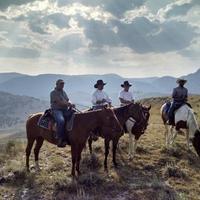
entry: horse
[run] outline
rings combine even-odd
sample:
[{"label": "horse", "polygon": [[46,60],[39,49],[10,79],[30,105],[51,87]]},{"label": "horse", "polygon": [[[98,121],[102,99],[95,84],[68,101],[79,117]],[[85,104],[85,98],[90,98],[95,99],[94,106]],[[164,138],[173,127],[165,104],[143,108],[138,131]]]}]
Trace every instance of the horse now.
[{"label": "horse", "polygon": [[[165,144],[167,148],[174,143],[174,141],[180,129],[186,129],[186,137],[187,147],[189,151],[190,149],[190,144],[192,143],[198,155],[200,156],[200,132],[198,124],[196,119],[195,114],[192,108],[191,108],[186,104],[182,105],[180,108],[175,111],[175,125],[168,125],[168,115],[165,110],[166,103],[161,106],[161,116],[163,123],[165,127]],[[174,133],[174,129],[175,127],[175,131]],[[170,127],[170,128],[167,127],[171,126]]]},{"label": "horse", "polygon": [[[75,174],[75,167],[79,176],[81,173],[79,167],[80,162],[81,158],[81,153],[86,144],[87,140],[90,135],[90,131],[101,125],[101,126],[106,127],[110,129],[115,132],[119,132],[123,130],[117,118],[112,109],[105,109],[97,111],[90,111],[83,113],[76,113],[74,120],[74,125],[72,129],[68,134],[68,138],[71,145],[72,169],[71,174],[74,178]],[[37,141],[34,149],[35,159],[36,168],[39,169],[38,158],[40,149],[43,145],[43,141],[46,140],[51,143],[57,145],[57,140],[54,136],[54,132],[40,127],[37,125],[38,121],[42,115],[42,113],[36,113],[29,117],[26,123],[27,140],[26,155],[26,167],[29,172],[29,158],[34,141]]]},{"label": "horse", "polygon": [[[130,131],[131,137],[132,139],[132,134],[133,134],[137,135],[136,139],[139,139],[139,133],[144,133],[145,130],[147,126],[146,114],[144,114],[144,108],[146,110],[145,111],[149,111],[151,107],[145,108],[141,105],[137,103],[135,104],[132,103],[118,108],[113,109],[122,127],[124,127],[123,132],[124,134],[125,130],[126,130]],[[100,127],[98,127],[98,129],[93,131],[93,134],[96,135],[100,136],[104,138],[105,148],[105,150],[104,169],[107,170],[107,159],[109,152],[109,144],[112,139],[112,143],[113,147],[112,150],[113,156],[113,160],[112,160],[115,167],[119,166],[118,165],[116,161],[116,152],[117,146],[119,139],[123,134],[118,132],[109,132],[109,129],[105,130]],[[89,149],[91,154],[92,154],[92,143],[93,139],[91,135],[88,140]],[[130,127],[132,126],[126,124],[129,120],[133,122],[137,127],[137,129],[133,129],[134,133]],[[134,146],[130,144],[133,141],[129,139],[129,147]],[[149,115],[148,113],[148,117],[149,119]]]}]

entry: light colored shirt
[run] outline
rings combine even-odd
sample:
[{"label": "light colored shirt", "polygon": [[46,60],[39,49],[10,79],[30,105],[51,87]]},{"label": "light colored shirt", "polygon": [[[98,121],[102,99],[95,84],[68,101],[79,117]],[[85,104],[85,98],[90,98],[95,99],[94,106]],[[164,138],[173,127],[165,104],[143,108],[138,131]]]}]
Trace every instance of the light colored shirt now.
[{"label": "light colored shirt", "polygon": [[[126,101],[130,101],[130,102],[134,100],[133,97],[133,96],[132,92],[128,91],[128,92],[124,90],[122,90],[119,95],[119,99],[120,98]],[[126,105],[123,103],[121,103],[121,105]]]},{"label": "light colored shirt", "polygon": [[175,102],[184,102],[186,101],[188,96],[188,92],[187,88],[179,86],[173,89],[172,99],[173,98]]},{"label": "light colored shirt", "polygon": [[[93,94],[92,97],[92,102],[93,106],[102,106],[112,102],[112,101],[109,97],[104,91],[100,90],[97,89]],[[95,103],[98,101],[102,101],[104,98],[106,101],[106,102],[99,104]]]}]

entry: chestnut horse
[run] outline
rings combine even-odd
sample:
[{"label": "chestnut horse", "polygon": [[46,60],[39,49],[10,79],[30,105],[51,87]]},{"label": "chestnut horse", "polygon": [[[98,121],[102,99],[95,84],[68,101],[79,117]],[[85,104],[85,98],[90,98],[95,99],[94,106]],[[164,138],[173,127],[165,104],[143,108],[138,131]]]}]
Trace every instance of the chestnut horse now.
[{"label": "chestnut horse", "polygon": [[[97,111],[87,111],[89,112],[75,114],[74,122],[74,126],[72,130],[68,134],[69,139],[71,146],[72,166],[72,170],[71,172],[72,176],[75,176],[75,167],[79,176],[80,172],[79,166],[81,158],[81,153],[86,143],[91,131],[100,126],[109,128],[114,132],[121,132],[122,128],[113,110],[109,109],[104,109]],[[34,150],[36,167],[39,168],[38,162],[39,152],[44,140],[46,140],[51,143],[56,145],[57,141],[54,136],[54,132],[52,131],[41,128],[37,125],[38,121],[42,114],[38,113],[33,115],[28,118],[26,125],[27,137],[28,141],[26,149],[26,166],[29,171],[29,158],[34,141],[36,141],[36,144]]]},{"label": "chestnut horse", "polygon": [[[142,133],[139,135],[143,134],[147,126],[149,115],[147,120],[144,113],[144,107],[137,103],[134,104],[132,103],[118,108],[114,108],[114,111],[122,127],[126,129],[126,122],[131,118],[133,118],[136,126],[137,126],[137,132],[135,128],[134,130],[136,131],[130,134],[137,134]],[[111,130],[109,134],[109,130],[104,128],[99,127],[97,130],[95,130],[93,134],[96,135],[100,136],[104,138],[105,148],[105,150],[104,169],[107,170],[107,159],[109,152],[109,144],[112,139],[112,143],[113,147],[112,149],[113,157],[113,163],[116,168],[117,166],[116,157],[116,153],[117,145],[119,140],[122,135],[122,133],[118,132],[112,132]],[[88,140],[88,142],[90,153],[92,153],[92,143],[93,139],[91,135]],[[145,108],[145,112],[150,111],[150,106],[149,108]],[[132,140],[128,141],[132,143]],[[126,132],[125,130],[122,132]],[[129,147],[131,146],[129,143]],[[139,138],[140,137],[136,138],[139,139]]]}]

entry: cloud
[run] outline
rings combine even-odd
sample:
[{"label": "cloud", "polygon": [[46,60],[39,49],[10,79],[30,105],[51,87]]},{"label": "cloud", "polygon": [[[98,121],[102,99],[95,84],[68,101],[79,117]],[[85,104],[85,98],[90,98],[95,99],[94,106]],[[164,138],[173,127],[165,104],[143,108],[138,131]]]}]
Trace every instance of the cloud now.
[{"label": "cloud", "polygon": [[187,13],[193,6],[191,3],[185,3],[181,5],[175,5],[166,13],[166,17],[169,17],[182,15],[186,15]]},{"label": "cloud", "polygon": [[[70,60],[69,64],[74,66],[71,73],[75,73],[77,68],[81,67],[80,73],[94,73],[97,71],[111,72],[117,70],[121,73],[126,72],[126,76],[133,69],[139,73],[141,67],[144,73],[148,66],[154,66],[164,73],[168,71],[160,69],[168,65],[179,66],[190,67],[199,63],[198,59],[200,30],[199,25],[199,0],[181,0],[177,1],[173,0],[99,0],[41,0],[15,1],[8,0],[4,5],[0,4],[0,58],[11,65],[11,61],[18,63],[32,62],[32,66],[38,65],[49,66],[53,64],[47,59],[54,60],[56,68],[63,66]],[[62,67],[62,72],[70,72],[71,68],[66,70]],[[169,55],[171,60],[163,62]],[[181,69],[177,66],[176,74]],[[157,73],[156,69],[151,73]],[[195,58],[195,62],[191,59]],[[53,72],[53,65],[51,69]]]},{"label": "cloud", "polygon": [[[168,4],[164,7],[163,7],[158,11],[159,15],[165,18],[165,19],[169,19],[173,17],[183,17],[193,8],[197,6],[200,6],[200,1],[198,0],[180,0]],[[178,19],[182,20],[181,18]]]},{"label": "cloud", "polygon": [[65,6],[73,3],[77,3],[77,2],[87,6],[100,7],[107,11],[111,13],[115,16],[120,17],[124,14],[125,11],[140,7],[140,6],[144,5],[144,4],[146,0],[125,0],[127,1],[121,0],[84,0],[57,0],[58,7],[59,6]]},{"label": "cloud", "polygon": [[107,24],[100,21],[92,20],[80,20],[79,22],[80,24],[83,28],[85,36],[91,41],[90,45],[94,47],[102,47],[103,45],[116,46],[118,45],[119,41],[117,35],[114,30],[114,26],[113,25],[109,23]]},{"label": "cloud", "polygon": [[83,47],[84,43],[83,45],[83,40],[80,34],[71,34],[66,36],[65,36],[60,39],[53,44],[52,46],[52,50],[55,50],[62,53],[67,53],[71,51],[73,51],[82,47]]},{"label": "cloud", "polygon": [[68,16],[62,13],[54,13],[43,17],[43,21],[44,20],[46,24],[53,24],[59,28],[69,28],[69,24],[70,16]]},{"label": "cloud", "polygon": [[140,53],[159,52],[163,52],[178,51],[183,49],[189,46],[193,39],[199,35],[196,32],[196,27],[194,27],[185,22],[179,22],[175,20],[171,21],[167,21],[162,23],[158,21],[151,21],[144,17],[137,17],[130,23],[126,23],[122,21],[113,20],[107,23],[104,23],[100,21],[90,20],[79,20],[82,27],[83,27],[85,36],[91,41],[91,47],[101,47],[105,45],[112,47],[122,46],[131,48],[134,51]]},{"label": "cloud", "polygon": [[39,51],[34,49],[27,48],[17,47],[7,48],[9,47],[4,47],[0,46],[0,57],[5,57],[22,58],[26,59],[29,58],[38,58],[40,55]]},{"label": "cloud", "polygon": [[0,3],[0,10],[3,9],[5,9],[12,5],[21,5],[26,4],[30,2],[37,1],[35,0],[1,0]]}]

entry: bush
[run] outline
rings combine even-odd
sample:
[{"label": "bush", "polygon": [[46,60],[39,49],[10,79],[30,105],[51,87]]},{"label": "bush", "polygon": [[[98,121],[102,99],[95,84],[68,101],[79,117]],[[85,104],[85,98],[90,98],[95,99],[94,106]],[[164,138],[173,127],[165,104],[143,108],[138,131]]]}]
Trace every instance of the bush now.
[{"label": "bush", "polygon": [[98,174],[94,173],[88,173],[90,174],[85,174],[79,177],[78,183],[84,186],[89,188],[92,187],[101,185],[103,182],[103,180]]},{"label": "bush", "polygon": [[185,179],[187,177],[186,174],[177,167],[169,164],[167,164],[163,172],[163,176],[167,178],[173,177],[176,178],[181,178]]}]

